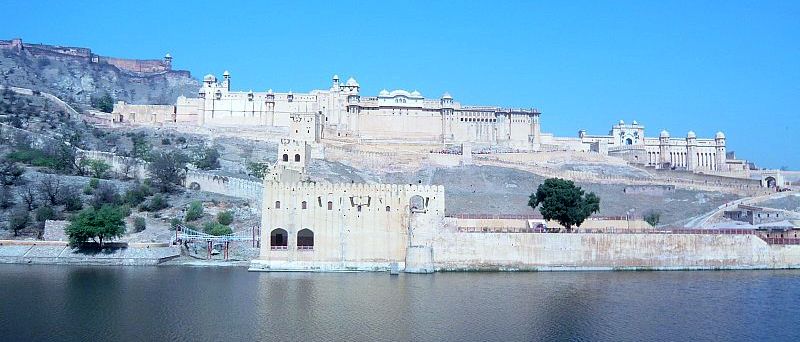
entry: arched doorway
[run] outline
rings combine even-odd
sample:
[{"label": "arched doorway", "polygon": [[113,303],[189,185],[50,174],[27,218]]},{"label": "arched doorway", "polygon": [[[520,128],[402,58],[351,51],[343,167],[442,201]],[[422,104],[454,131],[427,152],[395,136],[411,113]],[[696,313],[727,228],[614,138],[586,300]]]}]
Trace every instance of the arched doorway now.
[{"label": "arched doorway", "polygon": [[409,207],[412,212],[421,212],[425,211],[425,199],[419,195],[415,195],[410,198],[410,200]]},{"label": "arched doorway", "polygon": [[303,229],[297,232],[297,248],[300,250],[313,250],[314,244],[314,232],[309,229]]},{"label": "arched doorway", "polygon": [[765,180],[767,187],[768,188],[775,188],[777,185],[777,180],[773,177],[769,176],[771,177],[766,177]]},{"label": "arched doorway", "polygon": [[271,250],[286,250],[288,247],[288,234],[286,230],[278,228],[271,231],[270,236],[270,246]]}]

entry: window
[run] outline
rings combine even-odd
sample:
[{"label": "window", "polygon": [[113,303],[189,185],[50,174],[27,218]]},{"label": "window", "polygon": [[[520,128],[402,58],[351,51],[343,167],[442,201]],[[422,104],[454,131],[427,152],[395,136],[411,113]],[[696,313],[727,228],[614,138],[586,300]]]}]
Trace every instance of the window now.
[{"label": "window", "polygon": [[295,154],[294,159],[295,162],[300,162],[301,157],[300,156],[299,154]]},{"label": "window", "polygon": [[303,229],[297,232],[297,246],[298,250],[313,250],[314,244],[314,232],[309,229]]},{"label": "window", "polygon": [[278,228],[273,230],[270,234],[270,250],[286,250],[288,245],[288,234],[285,229]]},{"label": "window", "polygon": [[386,212],[390,212],[390,206],[386,206],[385,209]]},{"label": "window", "polygon": [[327,210],[333,210],[333,205],[332,201],[328,201],[327,204]]},{"label": "window", "polygon": [[288,154],[283,154],[282,159],[284,162],[288,162]]},{"label": "window", "polygon": [[302,201],[301,205],[301,209],[307,209],[307,203],[306,201]]},{"label": "window", "polygon": [[360,212],[362,211],[362,206],[360,205],[357,206],[357,211]]},{"label": "window", "polygon": [[280,209],[281,205],[280,201],[276,201],[275,204],[275,209]]}]

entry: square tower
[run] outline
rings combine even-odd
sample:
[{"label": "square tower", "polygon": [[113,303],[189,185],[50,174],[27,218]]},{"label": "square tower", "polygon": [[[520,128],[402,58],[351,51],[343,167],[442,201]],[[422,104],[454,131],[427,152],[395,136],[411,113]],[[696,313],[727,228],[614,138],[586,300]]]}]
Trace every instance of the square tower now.
[{"label": "square tower", "polygon": [[290,118],[291,120],[289,130],[290,128],[289,136],[291,140],[302,141],[312,143],[318,143],[320,140],[321,130],[320,119],[319,121],[320,114],[316,112],[312,112],[308,113],[298,113],[290,114]]}]

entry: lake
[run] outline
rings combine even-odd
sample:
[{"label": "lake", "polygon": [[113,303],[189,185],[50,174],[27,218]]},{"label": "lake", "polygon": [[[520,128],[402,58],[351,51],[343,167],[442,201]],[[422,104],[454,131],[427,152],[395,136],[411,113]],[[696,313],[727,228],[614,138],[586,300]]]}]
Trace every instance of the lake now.
[{"label": "lake", "polygon": [[251,273],[242,268],[213,268],[172,266],[152,267],[78,267],[27,265],[0,265],[0,338],[7,341],[52,340],[75,341],[101,340],[140,341],[175,340],[208,341],[270,340],[283,341],[534,341],[557,340],[615,341],[684,341],[688,340],[769,341],[800,340],[800,271],[620,272],[506,273],[440,273],[428,275],[369,273]]}]

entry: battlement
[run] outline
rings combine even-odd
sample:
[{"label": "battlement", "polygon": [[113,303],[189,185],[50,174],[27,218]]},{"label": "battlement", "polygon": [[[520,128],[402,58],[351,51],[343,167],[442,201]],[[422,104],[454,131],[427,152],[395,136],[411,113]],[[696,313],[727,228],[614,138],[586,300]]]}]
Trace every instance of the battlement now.
[{"label": "battlement", "polygon": [[436,194],[444,194],[444,187],[441,185],[421,185],[409,184],[355,183],[287,183],[268,181],[264,185],[271,190],[287,191],[334,192],[352,192],[356,193],[371,192],[393,192],[397,193],[402,192]]}]

